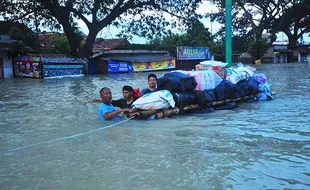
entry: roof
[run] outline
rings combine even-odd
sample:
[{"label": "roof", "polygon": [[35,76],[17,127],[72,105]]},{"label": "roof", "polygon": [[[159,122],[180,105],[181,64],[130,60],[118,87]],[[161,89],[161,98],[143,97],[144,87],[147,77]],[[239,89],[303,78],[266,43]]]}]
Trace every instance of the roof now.
[{"label": "roof", "polygon": [[287,41],[276,41],[271,44],[273,45],[281,45],[285,46],[289,44],[289,42]]},{"label": "roof", "polygon": [[58,34],[59,35],[65,35],[63,34],[52,32],[46,32],[44,33],[40,33],[39,36],[40,43],[45,46],[50,46],[51,44],[51,40],[53,36],[54,35]]},{"label": "roof", "polygon": [[0,41],[0,51],[8,51],[9,49],[9,44],[7,43],[1,43]]},{"label": "roof", "polygon": [[300,47],[299,50],[301,53],[309,53],[310,51],[310,47]]},{"label": "roof", "polygon": [[110,50],[108,51],[93,53],[92,58],[102,57],[106,57],[117,56],[117,57],[122,56],[129,56],[146,55],[157,55],[155,56],[162,55],[169,55],[169,52],[167,51],[159,51],[141,50]]},{"label": "roof", "polygon": [[15,42],[17,42],[21,44],[23,48],[23,51],[28,52],[35,52],[35,50],[21,42],[22,41],[13,40],[9,40],[11,41],[4,42],[0,42],[0,50],[3,51],[9,51],[11,48],[11,46],[9,46]]},{"label": "roof", "polygon": [[[100,52],[105,51],[105,47],[106,48],[114,49],[122,46],[129,46],[131,45],[127,39],[119,38],[121,39],[106,39],[98,38],[100,39],[96,39],[93,45],[93,52]],[[64,35],[62,36],[66,35],[62,33],[49,32],[45,32],[47,33],[40,33],[39,35],[40,43],[44,45],[45,46],[51,46],[52,41],[51,40],[54,35]],[[84,40],[86,40],[88,36],[84,36]]]},{"label": "roof", "polygon": [[135,55],[133,56],[111,56],[100,58],[103,60],[114,60],[130,62],[144,62],[142,63],[149,62],[155,62],[168,60],[173,59],[175,59],[176,58],[168,55],[149,55],[139,56]]},{"label": "roof", "polygon": [[40,55],[42,56],[42,62],[45,63],[75,63],[73,64],[82,63],[87,63],[87,60],[85,59],[78,58],[63,54],[44,54]]},{"label": "roof", "polygon": [[285,53],[292,53],[293,51],[289,49],[285,48],[281,49],[275,49],[274,52]]},{"label": "roof", "polygon": [[100,52],[105,50],[105,48],[108,48],[115,49],[122,46],[129,46],[131,45],[128,40],[123,38],[117,39],[104,39],[98,38],[100,39],[96,39],[93,45],[93,52]]}]

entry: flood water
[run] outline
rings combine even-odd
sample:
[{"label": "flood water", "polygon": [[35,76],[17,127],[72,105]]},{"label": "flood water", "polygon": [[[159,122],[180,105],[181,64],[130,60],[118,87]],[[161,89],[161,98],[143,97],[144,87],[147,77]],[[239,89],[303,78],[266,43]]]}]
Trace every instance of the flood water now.
[{"label": "flood water", "polygon": [[[104,86],[111,87],[115,99],[121,97],[121,87],[126,84],[142,88],[146,86],[147,73],[89,76],[78,78],[71,78],[40,80],[34,79],[0,79],[0,189],[170,189],[310,189],[310,64],[296,64],[269,64],[257,66],[258,71],[266,74],[273,90],[277,92],[276,99],[268,102],[241,103],[235,110],[216,111],[206,114],[196,114],[149,121],[132,120],[116,125],[111,121],[100,121],[97,112],[98,104],[87,104],[88,99],[99,98],[99,90]],[[73,135],[86,133],[72,138],[64,138]],[[157,72],[159,77],[163,72]]]}]

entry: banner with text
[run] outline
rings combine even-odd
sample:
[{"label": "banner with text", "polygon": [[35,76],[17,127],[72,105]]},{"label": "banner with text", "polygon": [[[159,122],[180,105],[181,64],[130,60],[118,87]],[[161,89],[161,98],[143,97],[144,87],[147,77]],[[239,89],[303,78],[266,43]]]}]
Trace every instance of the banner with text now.
[{"label": "banner with text", "polygon": [[133,64],[133,68],[135,72],[144,71],[164,70],[169,69],[174,69],[176,64],[174,59],[172,59],[168,60],[155,62],[146,62],[148,63],[134,62]]},{"label": "banner with text", "polygon": [[177,59],[180,60],[201,60],[210,59],[211,55],[208,49],[209,48],[203,47],[198,47],[182,46],[178,46],[177,49]]}]

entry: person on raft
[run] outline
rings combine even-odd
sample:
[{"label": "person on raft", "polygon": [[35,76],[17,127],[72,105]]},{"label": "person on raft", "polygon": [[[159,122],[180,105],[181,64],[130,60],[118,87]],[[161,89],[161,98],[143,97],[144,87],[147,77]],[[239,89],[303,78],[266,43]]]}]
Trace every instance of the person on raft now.
[{"label": "person on raft", "polygon": [[[134,91],[132,87],[128,85],[126,85],[122,87],[123,98],[116,100],[112,100],[111,103],[113,106],[118,107],[122,109],[127,108],[131,108],[132,103],[137,99],[134,95],[133,96]],[[102,99],[92,99],[87,101],[90,103],[96,103],[94,102],[102,103]]]},{"label": "person on raft", "polygon": [[127,108],[120,109],[116,110],[114,106],[111,104],[112,98],[112,94],[110,89],[111,88],[105,87],[100,90],[101,103],[99,104],[98,113],[101,120],[116,120],[120,119],[119,114],[121,113],[128,114],[131,110]]},{"label": "person on raft", "polygon": [[157,87],[156,89],[157,81],[157,77],[156,75],[152,73],[153,74],[149,74],[148,77],[148,88],[145,88],[141,90],[141,96],[145,95],[145,94],[158,91]]}]

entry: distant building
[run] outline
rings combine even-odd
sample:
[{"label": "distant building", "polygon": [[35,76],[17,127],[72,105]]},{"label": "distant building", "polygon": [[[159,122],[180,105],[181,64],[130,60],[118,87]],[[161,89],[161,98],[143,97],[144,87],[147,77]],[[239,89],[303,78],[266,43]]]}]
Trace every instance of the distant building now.
[{"label": "distant building", "polygon": [[67,55],[59,54],[45,54],[39,55],[34,54],[32,55],[27,55],[19,57],[16,57],[14,64],[14,76],[18,77],[41,78],[50,78],[69,77],[84,76],[84,68],[87,63],[87,60],[71,57]]},{"label": "distant building", "polygon": [[12,59],[9,54],[9,50],[10,38],[8,35],[0,35],[0,78],[8,78],[13,77],[12,63]]},{"label": "distant building", "polygon": [[174,57],[170,56],[167,51],[160,51],[138,50],[109,50],[111,51],[106,51],[94,54],[93,59],[97,62],[94,62],[93,68],[88,70],[93,70],[92,73],[96,73],[100,74],[105,73],[112,73],[133,72],[150,71],[161,70],[174,69],[176,65]]},{"label": "distant building", "polygon": [[301,47],[299,47],[299,49],[298,62],[309,62],[310,64],[310,45],[304,45]]},{"label": "distant building", "polygon": [[33,52],[35,51],[31,48],[25,45],[21,42],[16,40],[12,40],[9,35],[0,35],[0,78],[9,78],[13,77],[13,61],[12,63],[13,58],[11,54],[14,49],[12,49],[12,45],[17,42],[17,45],[20,45],[20,50],[24,52]]}]

